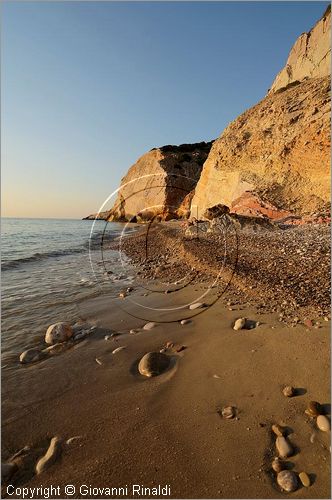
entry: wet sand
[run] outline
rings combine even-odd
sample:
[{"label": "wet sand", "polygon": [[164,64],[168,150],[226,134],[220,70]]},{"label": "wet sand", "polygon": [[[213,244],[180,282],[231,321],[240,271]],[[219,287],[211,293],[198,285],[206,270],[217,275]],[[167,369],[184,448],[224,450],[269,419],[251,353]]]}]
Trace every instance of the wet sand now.
[{"label": "wet sand", "polygon": [[[276,454],[270,424],[277,423],[287,426],[290,442],[295,446],[295,454],[288,461],[296,472],[307,471],[313,483],[309,488],[301,487],[289,496],[297,498],[330,498],[330,434],[319,431],[304,411],[310,399],[323,403],[326,414],[330,413],[330,373],[329,322],[321,321],[320,329],[299,324],[292,328],[281,322],[278,313],[258,314],[256,308],[248,307],[227,293],[212,306],[195,316],[188,325],[180,325],[178,312],[171,323],[170,313],[159,309],[188,302],[206,289],[204,284],[197,284],[167,295],[134,290],[124,299],[95,298],[85,303],[84,312],[87,321],[98,326],[92,335],[64,353],[33,365],[4,369],[2,375],[2,457],[4,461],[27,444],[33,452],[10,482],[16,486],[35,487],[59,486],[61,495],[52,498],[108,498],[101,493],[94,496],[85,489],[80,492],[81,484],[98,488],[128,486],[127,494],[112,497],[130,497],[133,483],[148,487],[169,485],[171,498],[279,498],[286,496],[276,487],[270,461]],[[136,363],[146,352],[160,350],[167,340],[183,345],[187,348],[175,355],[176,363],[162,375],[150,379],[139,376]],[[47,471],[37,476],[32,475],[36,458],[44,453],[52,437],[56,435],[66,439],[76,436],[81,437],[64,447],[60,459]],[[131,335],[129,329],[142,327],[147,321],[130,316],[128,312],[137,316],[142,309],[133,304],[132,299],[158,311],[148,310],[147,317],[160,322],[154,329]],[[234,331],[231,326],[240,315],[262,323],[252,330]],[[237,408],[237,419],[228,420],[220,417],[218,410],[230,404]],[[287,399],[282,393],[283,385],[291,385],[298,389],[298,395]],[[68,483],[75,486],[76,494],[67,496],[63,490]],[[110,340],[103,339],[110,332],[122,333]],[[113,349],[126,345],[123,351],[112,354]],[[225,304],[226,300],[239,303],[231,307]],[[5,485],[1,496],[6,497]],[[152,497],[144,494],[135,498]]]}]

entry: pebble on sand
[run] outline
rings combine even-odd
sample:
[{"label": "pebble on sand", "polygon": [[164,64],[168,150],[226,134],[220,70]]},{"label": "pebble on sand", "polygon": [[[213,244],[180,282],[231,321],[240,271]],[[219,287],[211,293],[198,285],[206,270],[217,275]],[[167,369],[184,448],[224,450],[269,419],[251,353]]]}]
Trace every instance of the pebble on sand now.
[{"label": "pebble on sand", "polygon": [[291,386],[285,386],[282,391],[285,397],[290,397],[294,396],[295,392],[295,389]]},{"label": "pebble on sand", "polygon": [[189,307],[190,310],[194,310],[196,309],[205,307],[205,304],[203,303],[192,303],[194,304],[190,304]]},{"label": "pebble on sand", "polygon": [[182,325],[185,325],[191,323],[191,320],[189,319],[184,319],[180,321],[181,326]]},{"label": "pebble on sand", "polygon": [[58,322],[48,327],[45,337],[45,342],[48,344],[53,344],[66,341],[70,338],[71,338],[73,334],[73,330],[71,326],[67,323],[63,322]]},{"label": "pebble on sand", "polygon": [[293,449],[291,445],[287,440],[286,438],[282,436],[278,436],[276,439],[276,446],[278,453],[281,458],[286,458],[292,455],[293,453]]},{"label": "pebble on sand", "polygon": [[20,358],[20,363],[24,364],[33,363],[38,361],[43,357],[43,353],[39,349],[31,348],[21,353]]},{"label": "pebble on sand", "polygon": [[139,329],[131,329],[129,333],[131,334],[135,334],[139,333]]},{"label": "pebble on sand", "polygon": [[276,472],[278,473],[285,469],[285,466],[283,462],[277,457],[273,459],[272,465],[272,469]]},{"label": "pebble on sand", "polygon": [[246,318],[238,318],[235,322],[233,328],[236,331],[240,330],[244,328],[246,323]]},{"label": "pebble on sand", "polygon": [[154,322],[150,322],[146,323],[143,327],[143,330],[149,330],[153,329],[156,325],[156,323]]},{"label": "pebble on sand", "polygon": [[125,346],[121,346],[112,351],[112,354],[115,354],[125,349],[127,347]]},{"label": "pebble on sand", "polygon": [[82,439],[82,436],[78,435],[79,436],[74,436],[68,439],[67,438],[66,444],[69,445],[78,440]]},{"label": "pebble on sand", "polygon": [[316,401],[310,401],[308,407],[305,411],[305,413],[311,417],[316,417],[322,413],[321,405]]},{"label": "pebble on sand", "polygon": [[317,426],[321,431],[326,432],[330,431],[330,422],[328,418],[324,415],[319,415],[316,420]]},{"label": "pebble on sand", "polygon": [[57,355],[61,353],[68,348],[68,347],[69,346],[64,343],[56,343],[44,349],[43,352],[49,355],[54,356],[52,355]]},{"label": "pebble on sand", "polygon": [[306,472],[301,472],[299,475],[300,480],[303,486],[305,487],[309,487],[311,484],[310,478]]},{"label": "pebble on sand", "polygon": [[58,436],[52,438],[48,449],[45,455],[39,459],[36,465],[36,473],[39,474],[43,472],[48,468],[55,463],[61,452],[62,440]]},{"label": "pebble on sand", "polygon": [[281,426],[277,424],[273,424],[271,428],[273,432],[275,435],[280,437],[283,436],[283,430]]},{"label": "pebble on sand", "polygon": [[139,363],[138,368],[139,373],[147,377],[151,377],[156,376],[160,374],[168,368],[170,362],[170,358],[166,354],[158,352],[149,352],[142,357]]},{"label": "pebble on sand", "polygon": [[277,482],[283,491],[288,492],[292,492],[296,490],[298,486],[298,482],[296,474],[292,471],[287,470],[283,470],[277,474]]},{"label": "pebble on sand", "polygon": [[222,413],[223,418],[227,419],[231,419],[235,417],[236,413],[236,409],[233,406],[223,407],[221,414]]}]

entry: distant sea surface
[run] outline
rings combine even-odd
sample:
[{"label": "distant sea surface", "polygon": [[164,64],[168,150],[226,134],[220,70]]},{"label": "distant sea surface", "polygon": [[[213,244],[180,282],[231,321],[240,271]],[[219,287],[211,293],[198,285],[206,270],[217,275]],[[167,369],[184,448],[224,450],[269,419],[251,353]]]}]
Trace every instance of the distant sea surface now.
[{"label": "distant sea surface", "polygon": [[86,299],[105,293],[117,295],[120,289],[129,284],[133,278],[128,260],[117,251],[108,249],[108,244],[113,240],[121,241],[121,236],[125,237],[136,229],[119,223],[106,223],[105,221],[2,218],[2,225],[2,339],[2,350],[4,354],[21,352],[25,348],[31,347],[36,339],[44,335],[48,326],[59,321],[75,322],[80,316],[80,303]]}]

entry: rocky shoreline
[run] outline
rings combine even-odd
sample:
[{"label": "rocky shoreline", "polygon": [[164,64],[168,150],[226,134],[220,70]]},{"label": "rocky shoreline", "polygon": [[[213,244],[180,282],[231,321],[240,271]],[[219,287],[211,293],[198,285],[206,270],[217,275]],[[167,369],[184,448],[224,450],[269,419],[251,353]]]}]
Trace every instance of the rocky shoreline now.
[{"label": "rocky shoreline", "polygon": [[[294,327],[301,322],[308,327],[319,328],[322,321],[330,319],[330,224],[308,224],[300,226],[287,225],[283,223],[267,229],[256,224],[253,218],[248,218],[250,224],[243,230],[233,226],[226,231],[216,229],[215,234],[206,232],[206,227],[202,229],[178,223],[161,223],[142,227],[140,233],[112,244],[112,248],[122,248],[139,270],[136,278],[146,280],[159,280],[166,279],[170,283],[175,283],[185,275],[191,275],[191,283],[202,283],[217,289],[223,302],[230,306],[240,302],[256,308],[259,313],[277,312],[281,320]],[[225,288],[234,296],[231,302],[222,295]],[[170,294],[175,287],[170,285],[166,291]]]}]

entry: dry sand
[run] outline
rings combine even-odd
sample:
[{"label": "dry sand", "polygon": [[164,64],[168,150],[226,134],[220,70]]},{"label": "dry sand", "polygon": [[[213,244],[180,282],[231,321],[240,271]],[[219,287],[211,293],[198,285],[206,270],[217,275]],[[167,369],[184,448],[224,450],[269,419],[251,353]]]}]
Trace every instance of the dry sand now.
[{"label": "dry sand", "polygon": [[[85,318],[99,326],[91,336],[63,354],[30,366],[20,366],[2,371],[2,455],[5,460],[27,444],[33,450],[25,466],[10,481],[17,486],[60,486],[61,498],[104,498],[108,495],[84,495],[79,492],[80,485],[99,487],[128,487],[127,497],[131,497],[131,484],[139,484],[147,487],[169,485],[172,498],[280,498],[284,496],[276,486],[270,460],[276,455],[271,428],[272,422],[288,426],[289,439],[297,451],[288,461],[296,472],[307,471],[313,483],[309,488],[301,487],[289,496],[296,498],[330,498],[330,434],[319,431],[304,411],[310,399],[323,403],[325,412],[330,413],[330,393],[329,322],[322,321],[320,328],[308,328],[302,324],[292,328],[280,322],[277,313],[257,315],[257,310],[244,308],[239,304],[231,310],[220,301],[195,316],[190,324],[182,326],[178,321],[170,322],[172,312],[144,310],[145,317],[161,322],[154,329],[129,335],[129,329],[142,327],[146,321],[130,316],[128,312],[139,315],[144,309],[133,304],[132,298],[146,306],[158,309],[182,304],[193,299],[205,285],[200,284],[166,295],[136,290],[124,299],[96,298],[84,305]],[[137,362],[144,353],[161,349],[167,340],[185,345],[186,349],[176,355],[176,363],[162,375],[149,379],[138,375]],[[57,435],[65,439],[82,436],[64,447],[61,457],[49,470],[38,476],[33,476],[32,469],[37,457],[44,453],[51,438]],[[235,332],[232,328],[233,321],[241,315],[262,322],[257,328]],[[218,409],[233,404],[237,409],[237,418],[229,421],[220,417]],[[300,389],[297,396],[287,399],[281,392],[285,384]],[[73,484],[77,488],[74,496],[65,496],[64,489],[65,484]],[[103,339],[110,330],[124,333],[110,340]],[[123,351],[112,354],[113,349],[126,345]],[[173,319],[178,320],[180,315],[173,312]]]}]

